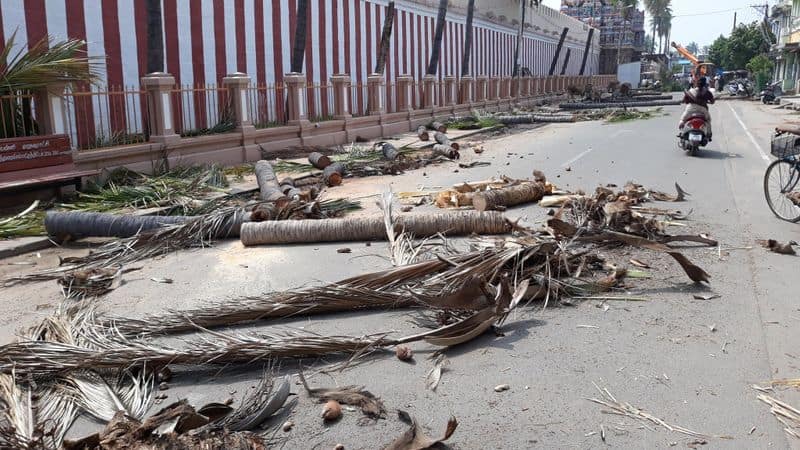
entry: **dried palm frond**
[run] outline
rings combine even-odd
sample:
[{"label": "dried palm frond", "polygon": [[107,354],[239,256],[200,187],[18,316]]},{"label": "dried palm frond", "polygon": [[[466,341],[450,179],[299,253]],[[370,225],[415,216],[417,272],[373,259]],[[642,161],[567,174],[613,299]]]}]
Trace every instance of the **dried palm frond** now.
[{"label": "dried palm frond", "polygon": [[155,399],[156,386],[155,381],[155,375],[153,371],[141,370],[134,374],[129,370],[123,370],[114,383],[110,383],[96,371],[88,370],[68,374],[65,379],[71,385],[65,389],[65,393],[73,392],[81,408],[102,422],[110,422],[119,411],[131,417],[139,420],[143,418]]},{"label": "dried palm frond", "polygon": [[59,448],[67,431],[77,415],[77,410],[73,401],[69,398],[59,394],[55,389],[45,386],[34,388],[28,385],[21,385],[12,370],[11,374],[0,374],[0,443],[0,447],[7,448],[36,449],[54,449]]},{"label": "dried palm frond", "polygon": [[241,431],[252,430],[258,427],[283,407],[290,394],[290,379],[288,375],[281,378],[276,386],[274,378],[269,370],[265,370],[257,387],[247,396],[243,399],[241,405],[222,419],[209,424],[204,430],[216,430],[227,429],[233,431]]},{"label": "dried palm frond", "polygon": [[772,415],[784,426],[784,431],[791,436],[800,439],[800,410],[776,398],[761,392],[756,398],[770,406]]},{"label": "dried palm frond", "polygon": [[327,355],[366,354],[382,346],[390,345],[391,341],[386,340],[385,333],[358,337],[348,336],[324,336],[286,331],[281,333],[242,335],[232,335],[210,332],[180,347],[128,339],[121,336],[97,333],[86,338],[92,340],[94,348],[52,342],[24,341],[8,344],[0,348],[0,373],[10,373],[16,368],[17,372],[44,374],[89,369],[119,369],[135,364],[147,363],[151,368],[174,364],[196,366],[215,364],[248,363],[268,359],[313,357]]},{"label": "dried palm frond", "polygon": [[697,432],[684,427],[670,424],[663,420],[626,402],[620,402],[606,389],[600,387],[593,383],[595,387],[601,394],[602,399],[592,398],[588,398],[589,401],[605,406],[610,409],[601,411],[610,414],[614,414],[629,417],[642,422],[649,422],[662,427],[670,431],[680,433],[692,437],[710,439],[710,438],[733,439],[729,436],[711,435]]}]

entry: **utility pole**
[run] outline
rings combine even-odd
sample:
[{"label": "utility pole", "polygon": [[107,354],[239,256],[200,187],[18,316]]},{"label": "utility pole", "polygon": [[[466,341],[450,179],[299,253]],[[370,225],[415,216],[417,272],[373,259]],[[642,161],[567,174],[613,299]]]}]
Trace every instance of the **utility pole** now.
[{"label": "utility pole", "polygon": [[772,40],[768,33],[769,29],[769,3],[761,4],[751,5],[752,8],[759,12],[763,12],[763,19],[762,26],[759,28],[765,41],[770,45],[773,44]]},{"label": "utility pole", "polygon": [[737,24],[737,12],[734,12],[734,16],[732,32],[735,31]]}]

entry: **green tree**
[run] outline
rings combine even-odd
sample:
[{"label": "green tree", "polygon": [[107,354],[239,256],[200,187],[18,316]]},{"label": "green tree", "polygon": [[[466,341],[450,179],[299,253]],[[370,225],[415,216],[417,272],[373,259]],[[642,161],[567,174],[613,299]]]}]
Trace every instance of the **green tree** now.
[{"label": "green tree", "polygon": [[709,46],[708,53],[708,59],[719,67],[722,68],[730,67],[729,39],[721,35]]},{"label": "green tree", "polygon": [[697,43],[693,41],[686,45],[686,49],[691,53],[695,55],[699,54],[699,47]]},{"label": "green tree", "polygon": [[746,68],[755,76],[757,90],[763,90],[774,68],[774,65],[770,58],[765,54],[759,54],[754,57],[747,63]]},{"label": "green tree", "polygon": [[754,23],[740,25],[731,33],[730,37],[719,36],[709,48],[709,59],[719,67],[729,70],[745,69],[749,61],[756,56],[768,52],[770,47],[769,42],[764,38],[764,34],[759,22],[752,22]]},{"label": "green tree", "polygon": [[758,21],[750,24],[739,26],[733,31],[729,39],[728,48],[731,66],[730,69],[740,69],[745,68],[748,62],[757,55],[768,52],[770,48],[770,43],[764,37],[763,29]]}]

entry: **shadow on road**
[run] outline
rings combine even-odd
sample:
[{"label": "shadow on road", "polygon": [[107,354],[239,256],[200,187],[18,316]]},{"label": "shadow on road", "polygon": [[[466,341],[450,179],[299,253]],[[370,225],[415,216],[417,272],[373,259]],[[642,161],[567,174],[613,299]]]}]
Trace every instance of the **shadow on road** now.
[{"label": "shadow on road", "polygon": [[719,160],[730,159],[736,159],[744,157],[738,153],[731,153],[708,149],[701,149],[692,157],[703,159],[715,159]]}]

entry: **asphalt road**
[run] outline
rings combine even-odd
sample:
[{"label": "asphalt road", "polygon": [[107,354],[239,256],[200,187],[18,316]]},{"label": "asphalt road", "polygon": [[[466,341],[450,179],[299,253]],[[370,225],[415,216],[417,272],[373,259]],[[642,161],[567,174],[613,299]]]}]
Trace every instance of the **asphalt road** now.
[{"label": "asphalt road", "polygon": [[[733,439],[709,438],[706,448],[795,448],[751,386],[776,378],[800,377],[798,341],[800,314],[797,290],[798,258],[769,253],[757,245],[756,239],[799,240],[799,226],[774,219],[763,198],[762,179],[768,158],[770,129],[787,118],[787,113],[753,103],[722,101],[712,108],[716,140],[694,158],[677,149],[674,137],[679,107],[668,107],[659,118],[610,125],[597,122],[551,125],[485,141],[486,153],[465,157],[492,162],[490,167],[453,171],[453,166],[442,166],[397,177],[351,180],[329,196],[356,196],[382,191],[389,183],[396,192],[503,175],[527,177],[538,168],[561,186],[593,192],[595,186],[632,180],[668,192],[676,181],[692,195],[688,203],[662,205],[691,211],[688,233],[707,232],[721,241],[723,249],[686,249],[687,255],[713,276],[710,288],[694,287],[668,257],[625,250],[606,254],[609,260],[625,264],[632,255],[651,262],[653,280],[633,280],[629,294],[648,298],[646,302],[590,302],[571,307],[534,307],[517,313],[504,328],[505,336],[487,335],[447,353],[450,363],[436,393],[424,389],[432,348],[415,345],[416,364],[402,364],[393,357],[379,358],[340,372],[313,375],[312,385],[361,384],[382,398],[390,410],[401,408],[414,415],[431,435],[439,435],[451,413],[461,424],[450,442],[452,449],[569,448],[685,448],[698,439],[607,413],[586,398],[600,396],[594,384],[664,421],[710,435],[727,435]],[[385,245],[359,243],[248,248],[234,241],[209,249],[183,252],[145,263],[143,269],[126,277],[126,283],[103,299],[101,309],[132,315],[189,307],[209,300],[332,281],[388,266]],[[340,442],[348,449],[375,449],[390,442],[404,427],[391,412],[388,419],[364,425],[358,412],[346,411],[342,421],[327,427],[319,419],[320,407],[302,393],[291,418],[297,425],[287,436],[286,448],[332,448]],[[179,373],[168,392],[170,399],[186,397],[195,404],[241,397],[253,383],[254,372]],[[39,319],[57,303],[58,295],[53,283],[6,289],[0,315],[4,318],[3,339],[9,340],[13,329]],[[413,328],[406,313],[393,312],[286,321],[293,326],[329,334],[353,334]],[[532,205],[507,212],[533,226],[544,219],[544,209]],[[792,390],[777,390],[775,396],[800,407],[800,395]],[[695,301],[694,293],[717,293],[721,298]],[[172,285],[153,283],[151,277],[174,278]],[[53,261],[55,252],[43,252],[41,266]],[[511,389],[497,394],[493,387],[508,383]],[[352,254],[338,254],[336,248],[352,247]],[[82,423],[73,434],[88,429]]]}]

